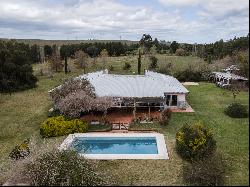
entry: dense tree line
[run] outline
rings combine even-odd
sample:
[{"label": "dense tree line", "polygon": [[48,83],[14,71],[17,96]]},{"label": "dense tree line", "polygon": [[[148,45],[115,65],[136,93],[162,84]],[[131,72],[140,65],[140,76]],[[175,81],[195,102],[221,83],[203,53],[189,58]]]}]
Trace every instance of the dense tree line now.
[{"label": "dense tree line", "polygon": [[[31,64],[32,62],[31,48],[29,46],[22,43],[18,43],[14,41],[11,40],[11,41],[4,42],[6,41],[0,41],[0,92],[7,92],[11,93],[13,91],[26,89],[30,88],[35,87],[37,80],[37,78],[32,74],[33,72]],[[32,47],[32,51],[34,50]]]},{"label": "dense tree line", "polygon": [[108,56],[119,56],[123,55],[136,54],[139,47],[141,46],[145,46],[145,49],[148,50],[152,47],[155,46],[158,53],[166,53],[166,50],[169,50],[170,48],[167,44],[160,42],[159,42],[156,37],[153,41],[150,35],[146,35],[146,43],[143,43],[144,40],[142,40],[138,43],[132,44],[128,44],[120,42],[116,42],[98,43],[99,42],[91,43],[72,44],[68,45],[62,45],[60,49],[60,53],[62,58],[66,57],[64,56],[69,56],[73,57],[76,51],[81,50],[88,54],[89,56],[93,58],[99,56],[102,50],[106,49],[108,53]]},{"label": "dense tree line", "polygon": [[66,57],[64,56],[69,56],[73,57],[74,56],[75,52],[80,50],[83,51],[93,58],[99,56],[102,50],[105,49],[107,50],[109,56],[119,56],[131,53],[135,50],[138,49],[138,44],[133,44],[129,45],[125,43],[118,42],[114,42],[102,43],[94,42],[96,43],[84,43],[78,44],[62,45],[60,49],[60,53],[62,58]]},{"label": "dense tree line", "polygon": [[216,41],[215,43],[205,44],[198,44],[196,47],[197,51],[197,56],[202,58],[210,63],[213,60],[221,59],[229,55],[230,56],[232,56],[236,54],[237,52],[242,51],[249,49],[249,34],[245,37],[236,37],[227,41],[224,42],[223,40]]}]

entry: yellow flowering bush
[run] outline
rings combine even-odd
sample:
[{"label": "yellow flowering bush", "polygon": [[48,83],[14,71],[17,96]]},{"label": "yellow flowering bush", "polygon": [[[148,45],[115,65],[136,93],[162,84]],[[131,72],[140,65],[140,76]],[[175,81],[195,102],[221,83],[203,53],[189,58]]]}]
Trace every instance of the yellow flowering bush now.
[{"label": "yellow flowering bush", "polygon": [[88,126],[87,122],[77,119],[68,120],[66,119],[62,116],[56,116],[58,117],[53,117],[49,118],[41,124],[40,129],[40,133],[42,137],[54,137],[66,135],[73,133],[82,133],[87,132]]},{"label": "yellow flowering bush", "polygon": [[9,157],[13,159],[13,160],[17,160],[21,158],[24,158],[30,154],[29,143],[29,141],[31,140],[27,139],[23,141],[20,145],[16,146],[15,147],[11,152],[9,155]]},{"label": "yellow flowering bush", "polygon": [[213,134],[212,134],[211,130],[206,129],[201,123],[194,123],[196,124],[188,125],[184,125],[181,129],[180,128],[176,134],[176,149],[178,154],[183,158],[189,160],[198,160],[204,157],[205,156],[209,155],[215,151],[216,147],[216,142],[213,138]]}]

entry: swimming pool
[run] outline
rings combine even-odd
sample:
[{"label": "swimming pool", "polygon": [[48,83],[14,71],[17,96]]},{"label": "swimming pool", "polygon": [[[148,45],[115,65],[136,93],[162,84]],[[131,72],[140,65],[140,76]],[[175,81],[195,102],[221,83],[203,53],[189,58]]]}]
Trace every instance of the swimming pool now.
[{"label": "swimming pool", "polygon": [[168,156],[164,136],[158,133],[84,133],[79,133],[75,134],[72,134],[67,137],[61,145],[59,149],[73,149],[77,151],[81,155],[91,159],[168,159]]},{"label": "swimming pool", "polygon": [[75,138],[70,147],[70,148],[74,148],[78,153],[95,154],[158,154],[156,139],[155,137],[101,137],[78,137],[76,138]]}]

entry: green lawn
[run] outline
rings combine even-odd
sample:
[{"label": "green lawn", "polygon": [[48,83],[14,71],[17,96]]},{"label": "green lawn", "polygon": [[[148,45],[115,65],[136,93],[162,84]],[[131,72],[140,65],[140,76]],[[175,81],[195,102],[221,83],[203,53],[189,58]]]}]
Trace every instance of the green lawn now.
[{"label": "green lawn", "polygon": [[[233,101],[233,97],[231,93],[227,91],[217,87],[213,84],[209,83],[200,83],[200,86],[189,86],[190,93],[188,96],[188,101],[195,111],[195,113],[173,113],[171,121],[169,125],[165,127],[157,126],[160,128],[160,132],[164,134],[170,156],[170,160],[166,161],[159,160],[157,161],[150,160],[130,161],[117,161],[103,162],[102,167],[113,172],[121,184],[148,185],[184,185],[181,177],[182,173],[182,168],[184,163],[177,155],[174,150],[175,140],[175,133],[180,127],[186,123],[191,123],[199,121],[203,122],[208,127],[213,129],[213,132],[217,141],[217,150],[223,154],[223,159],[226,164],[226,178],[225,176],[226,185],[249,185],[249,173],[248,169],[249,161],[249,126],[248,119],[233,119],[227,116],[223,112],[224,108]],[[248,93],[245,92],[238,95],[236,100],[247,105],[249,100]],[[154,124],[153,129],[157,128]]]},{"label": "green lawn", "polygon": [[[195,113],[174,113],[169,125],[165,127],[153,127],[159,129],[160,132],[164,134],[170,158],[169,160],[134,160],[100,161],[99,168],[110,172],[117,180],[122,185],[183,185],[182,177],[182,168],[184,163],[177,155],[174,150],[175,142],[175,133],[183,124],[201,121],[208,127],[212,128],[217,142],[218,149],[222,154],[227,166],[226,171],[226,185],[249,185],[249,174],[248,170],[249,160],[249,126],[248,119],[233,119],[227,116],[223,112],[224,108],[233,101],[233,97],[231,93],[210,83],[200,83],[200,86],[187,86],[190,92],[188,96],[188,101],[195,111]],[[10,162],[8,155],[15,145],[20,144],[26,137],[33,137],[37,142],[36,149],[43,145],[43,141],[39,135],[39,124],[46,119],[48,110],[52,105],[47,92],[50,89],[61,83],[67,77],[74,76],[83,72],[77,70],[67,75],[63,73],[56,73],[52,79],[45,76],[39,76],[38,88],[15,93],[11,95],[0,95],[0,147],[0,185],[5,181],[10,167]],[[248,106],[249,92],[242,92],[237,96],[236,100]],[[49,139],[50,144],[59,145],[64,137]],[[167,57],[170,58],[179,58],[175,62],[176,64],[185,63],[184,57]],[[187,63],[191,63],[193,57],[187,57]],[[115,62],[113,66],[122,67],[120,63]],[[122,70],[117,67],[117,73]],[[118,60],[114,58],[112,61]]]}]

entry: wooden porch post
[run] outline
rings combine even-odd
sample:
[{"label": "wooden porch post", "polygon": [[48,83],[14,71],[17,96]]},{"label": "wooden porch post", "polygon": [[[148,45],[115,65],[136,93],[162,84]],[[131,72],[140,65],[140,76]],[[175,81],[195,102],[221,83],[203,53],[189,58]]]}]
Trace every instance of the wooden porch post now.
[{"label": "wooden porch post", "polygon": [[148,102],[148,107],[149,107],[148,112],[149,114],[148,113],[150,119],[150,106]]},{"label": "wooden porch post", "polygon": [[136,117],[136,103],[134,98],[134,107],[133,114],[135,120]]},{"label": "wooden porch post", "polygon": [[170,95],[169,107],[171,107],[172,103],[172,95]]}]

